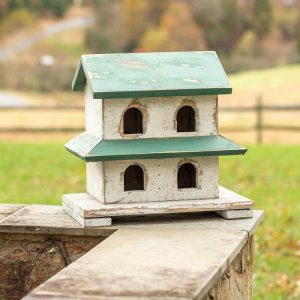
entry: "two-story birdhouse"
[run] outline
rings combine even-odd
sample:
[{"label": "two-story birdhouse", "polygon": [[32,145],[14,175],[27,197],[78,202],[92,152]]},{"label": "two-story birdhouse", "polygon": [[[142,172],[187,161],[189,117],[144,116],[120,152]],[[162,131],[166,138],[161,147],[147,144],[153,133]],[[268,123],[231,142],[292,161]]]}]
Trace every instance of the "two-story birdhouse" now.
[{"label": "two-story birdhouse", "polygon": [[86,162],[87,189],[85,193],[63,195],[63,205],[65,210],[84,226],[110,225],[112,218],[120,216],[163,214],[185,212],[214,211],[237,212],[239,217],[249,217],[251,213],[252,201],[227,190],[219,188],[218,167],[218,156],[244,154],[247,150],[218,134],[218,94],[230,94],[232,90],[227,77],[215,52],[175,52],[83,55],[76,72],[73,82],[73,91],[84,91],[85,99],[85,123],[86,131],[73,139],[65,145],[68,150]]}]

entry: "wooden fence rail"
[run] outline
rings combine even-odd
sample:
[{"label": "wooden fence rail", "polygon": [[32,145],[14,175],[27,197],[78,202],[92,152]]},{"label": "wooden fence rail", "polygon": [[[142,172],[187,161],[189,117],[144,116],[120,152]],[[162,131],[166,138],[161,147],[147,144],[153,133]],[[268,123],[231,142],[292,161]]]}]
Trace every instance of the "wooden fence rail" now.
[{"label": "wooden fence rail", "polygon": [[11,110],[17,110],[21,111],[30,110],[49,111],[54,110],[58,111],[63,110],[84,110],[84,106],[78,105],[79,106],[69,105],[21,105],[19,106],[2,106],[0,107],[0,111]]},{"label": "wooden fence rail", "polygon": [[[285,112],[300,112],[300,105],[264,105],[261,97],[257,97],[256,105],[252,106],[234,107],[220,107],[219,111],[223,113],[255,112],[255,125],[250,127],[242,127],[238,126],[232,127],[222,127],[222,132],[249,132],[254,130],[256,133],[256,142],[259,144],[263,142],[263,130],[286,131],[300,131],[300,126],[284,125],[270,125],[264,124],[264,112],[270,111]],[[24,106],[6,106],[0,107],[0,111],[38,111],[83,111],[85,106],[79,105],[57,105],[53,106],[37,105],[28,105]],[[73,127],[52,127],[34,128],[15,127],[11,128],[0,128],[0,132],[13,132],[17,133],[28,132],[32,133],[39,132],[74,132],[83,131],[85,128]]]}]

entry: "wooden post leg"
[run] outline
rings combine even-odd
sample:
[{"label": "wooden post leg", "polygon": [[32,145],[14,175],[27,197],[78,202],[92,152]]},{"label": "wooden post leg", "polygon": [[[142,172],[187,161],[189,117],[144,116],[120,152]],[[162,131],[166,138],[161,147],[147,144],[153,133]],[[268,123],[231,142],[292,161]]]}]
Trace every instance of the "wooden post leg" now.
[{"label": "wooden post leg", "polygon": [[236,219],[251,218],[253,217],[253,213],[252,209],[237,209],[235,210],[229,210],[219,211],[215,211],[215,213],[226,219]]},{"label": "wooden post leg", "polygon": [[256,126],[257,134],[257,144],[262,144],[263,140],[262,138],[263,120],[263,108],[262,99],[260,95],[257,99],[257,104],[256,108],[257,114]]}]

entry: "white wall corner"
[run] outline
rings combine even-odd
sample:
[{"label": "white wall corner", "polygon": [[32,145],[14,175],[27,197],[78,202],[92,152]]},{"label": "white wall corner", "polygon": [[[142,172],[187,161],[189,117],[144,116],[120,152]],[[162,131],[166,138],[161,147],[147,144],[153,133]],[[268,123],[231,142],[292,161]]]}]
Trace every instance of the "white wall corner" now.
[{"label": "white wall corner", "polygon": [[103,163],[101,162],[88,162],[90,163],[86,163],[86,171],[87,189],[87,193],[94,198],[102,203],[104,203],[104,174]]},{"label": "white wall corner", "polygon": [[103,103],[102,99],[93,99],[92,91],[89,83],[87,82],[85,89],[85,128],[87,133],[94,135],[100,138],[101,140],[103,137],[103,111],[102,109]]}]

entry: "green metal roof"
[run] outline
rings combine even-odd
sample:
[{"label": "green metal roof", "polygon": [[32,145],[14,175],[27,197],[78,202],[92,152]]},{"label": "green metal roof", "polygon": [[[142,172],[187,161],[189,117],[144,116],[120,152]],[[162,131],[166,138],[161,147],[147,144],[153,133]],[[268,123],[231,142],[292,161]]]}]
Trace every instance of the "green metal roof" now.
[{"label": "green metal roof", "polygon": [[86,133],[82,133],[67,143],[65,147],[71,152],[82,159],[88,162],[122,160],[145,159],[181,158],[204,156],[236,155],[245,153],[247,149],[238,145],[231,141],[219,135],[169,138],[150,138],[128,139],[106,140],[102,140],[92,135]]},{"label": "green metal roof", "polygon": [[230,84],[216,53],[213,51],[198,51],[194,52],[164,52],[142,53],[106,54],[83,55],[79,64],[72,83],[72,88],[75,92],[83,90],[87,80],[90,84],[94,99],[130,98],[135,97],[185,96],[193,95],[230,94],[232,91]]}]

